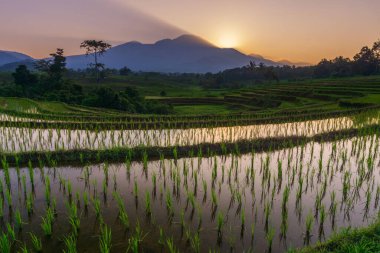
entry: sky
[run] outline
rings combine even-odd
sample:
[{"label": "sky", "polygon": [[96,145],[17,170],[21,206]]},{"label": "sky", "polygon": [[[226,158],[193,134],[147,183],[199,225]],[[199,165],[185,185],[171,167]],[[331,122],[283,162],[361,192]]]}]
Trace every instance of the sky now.
[{"label": "sky", "polygon": [[152,43],[163,38],[174,38],[184,34],[195,34],[220,47],[233,47],[247,54],[258,54],[273,60],[287,59],[296,62],[316,63],[323,58],[329,59],[339,56],[351,57],[365,45],[371,46],[375,40],[380,39],[380,0],[234,0],[74,0],[0,0],[0,49],[21,52],[39,58],[45,57],[59,47],[64,48],[67,55],[84,53],[79,48],[79,43],[85,39],[101,39],[115,45],[130,41],[139,41],[145,43]]}]

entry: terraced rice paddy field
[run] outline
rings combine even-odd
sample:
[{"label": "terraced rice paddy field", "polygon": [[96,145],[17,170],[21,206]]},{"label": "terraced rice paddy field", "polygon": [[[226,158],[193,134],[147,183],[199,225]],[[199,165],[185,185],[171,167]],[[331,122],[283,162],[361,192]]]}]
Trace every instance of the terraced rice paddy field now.
[{"label": "terraced rice paddy field", "polygon": [[[14,98],[0,98],[0,148],[1,156],[0,187],[0,211],[1,223],[0,252],[208,252],[283,252],[326,241],[335,233],[347,227],[358,228],[368,226],[377,220],[380,204],[379,103],[380,83],[370,80],[306,85],[299,86],[279,85],[242,91],[235,95],[230,95],[223,100],[256,108],[252,111],[214,115],[129,115],[121,112]],[[276,107],[261,106],[258,100]]]}]

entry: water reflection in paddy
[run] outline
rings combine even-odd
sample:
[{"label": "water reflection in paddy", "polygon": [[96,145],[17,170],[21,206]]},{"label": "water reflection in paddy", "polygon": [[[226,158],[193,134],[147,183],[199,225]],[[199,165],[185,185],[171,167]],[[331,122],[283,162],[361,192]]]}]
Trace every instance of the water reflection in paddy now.
[{"label": "water reflection in paddy", "polygon": [[[306,226],[306,218],[309,214],[314,220],[311,232],[310,243],[327,238],[336,230],[342,227],[351,226],[355,227],[367,225],[376,217],[379,209],[380,185],[380,177],[379,140],[377,135],[324,144],[314,143],[268,153],[247,154],[240,156],[183,158],[177,161],[164,159],[142,163],[109,164],[91,165],[83,167],[34,168],[9,169],[10,189],[12,196],[12,209],[7,208],[8,204],[6,196],[7,187],[5,170],[0,171],[4,204],[4,219],[1,226],[5,229],[5,223],[14,221],[13,216],[18,209],[26,223],[18,235],[18,240],[26,242],[31,247],[28,233],[32,231],[41,237],[46,252],[60,249],[64,247],[61,239],[72,231],[68,221],[68,201],[77,205],[81,224],[78,237],[78,252],[97,252],[99,243],[99,220],[96,216],[92,199],[99,199],[101,206],[101,217],[112,230],[112,252],[125,252],[128,246],[128,240],[134,233],[135,226],[138,220],[145,237],[142,244],[145,251],[160,251],[160,227],[164,233],[164,239],[173,238],[174,243],[181,252],[191,252],[191,242],[198,230],[199,234],[201,252],[207,252],[209,248],[227,252],[232,247],[239,253],[252,247],[257,253],[268,250],[267,231],[274,231],[272,252],[283,252],[290,247],[299,247],[305,244]],[[46,199],[46,181],[50,182],[51,204],[55,198],[57,215],[53,225],[53,236],[49,239],[43,236],[40,225],[47,208]],[[130,222],[130,229],[126,231],[118,218],[119,210],[114,191],[120,195]],[[34,213],[28,217],[26,206],[26,199],[31,193],[33,197]],[[223,217],[223,227],[218,241],[217,221],[219,216]],[[83,195],[88,195],[90,200],[88,208],[84,207]],[[147,197],[151,206],[151,215],[147,215]],[[30,181],[30,174],[34,175],[34,188]],[[168,208],[168,199],[172,199],[172,209]],[[284,192],[289,190],[288,202],[285,197]],[[22,181],[23,176],[26,183],[24,188]],[[69,193],[71,187],[71,198]]]},{"label": "water reflection in paddy", "polygon": [[[254,140],[258,138],[295,136],[312,136],[317,134],[346,129],[359,127],[352,118],[346,117],[277,124],[257,125],[227,127],[205,128],[181,129],[143,130],[115,130],[99,131],[79,130],[57,129],[39,129],[4,127],[0,127],[0,151],[7,152],[30,151],[38,151],[80,149],[104,149],[118,147],[157,146],[157,147],[194,145],[202,143],[210,143],[233,142],[244,140]],[[366,121],[364,125],[373,124],[378,123],[378,118]]]}]

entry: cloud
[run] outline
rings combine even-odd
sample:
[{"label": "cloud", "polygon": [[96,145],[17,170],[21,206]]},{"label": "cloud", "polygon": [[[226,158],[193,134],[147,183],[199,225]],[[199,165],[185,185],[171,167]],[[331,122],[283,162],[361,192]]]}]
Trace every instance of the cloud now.
[{"label": "cloud", "polygon": [[0,48],[21,51],[31,54],[37,57],[44,57],[50,52],[52,48],[60,47],[64,47],[67,52],[74,53],[79,52],[79,42],[85,39],[101,39],[109,41],[114,44],[120,43],[132,40],[140,40],[144,42],[150,42],[167,37],[174,37],[186,32],[173,25],[167,23],[153,16],[142,12],[126,4],[111,0],[67,0],[63,1],[59,0],[36,0],[30,1],[16,0],[1,2],[2,7],[0,18],[2,39],[0,42]]}]

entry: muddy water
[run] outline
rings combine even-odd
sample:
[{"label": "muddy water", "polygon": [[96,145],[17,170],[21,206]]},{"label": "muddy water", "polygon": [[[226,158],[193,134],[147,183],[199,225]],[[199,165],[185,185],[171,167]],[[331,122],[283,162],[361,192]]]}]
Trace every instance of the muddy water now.
[{"label": "muddy water", "polygon": [[[347,226],[360,227],[371,223],[377,215],[379,209],[380,179],[379,140],[376,136],[322,144],[311,143],[304,146],[267,153],[247,154],[240,157],[234,156],[203,158],[185,158],[177,161],[171,160],[149,161],[144,169],[143,163],[135,162],[131,164],[102,164],[80,167],[34,168],[34,188],[30,181],[30,168],[9,169],[13,206],[10,212],[6,198],[4,198],[4,216],[2,224],[3,231],[7,222],[13,223],[12,213],[19,209],[26,224],[17,235],[18,240],[26,243],[31,248],[29,231],[41,236],[45,252],[59,251],[65,247],[61,239],[71,233],[68,217],[67,203],[71,201],[78,205],[81,223],[78,239],[78,252],[99,252],[99,221],[96,217],[91,200],[87,210],[84,206],[83,196],[85,192],[92,198],[100,200],[103,220],[112,230],[112,252],[124,252],[128,247],[128,240],[133,234],[137,221],[141,226],[144,236],[142,247],[145,252],[168,252],[167,245],[163,249],[158,242],[160,227],[164,232],[164,241],[172,237],[177,249],[181,252],[192,252],[188,237],[192,237],[199,231],[201,253],[212,249],[228,252],[232,247],[237,253],[252,248],[256,252],[266,252],[269,247],[266,237],[267,231],[274,231],[272,252],[283,252],[292,247],[300,247],[307,244],[305,219],[310,213],[314,220],[309,240],[311,244],[328,238],[334,231]],[[53,227],[53,236],[49,238],[44,237],[40,225],[47,207],[45,199],[45,186],[46,178],[50,178],[51,190],[51,198],[56,200],[57,215]],[[125,230],[118,218],[118,205],[112,194],[115,190],[122,197],[130,222],[130,230]],[[34,197],[34,213],[29,217],[25,207],[25,195],[32,193]],[[145,206],[147,192],[150,196],[152,215],[147,217]],[[220,213],[224,221],[221,234],[218,238],[217,217]],[[166,203],[167,198],[172,198],[174,215],[170,218]],[[289,186],[289,199],[283,210],[283,192]],[[6,191],[5,173],[3,169],[0,173],[4,192]],[[216,194],[217,204],[212,203],[212,191]],[[68,193],[68,181],[72,186],[72,197]],[[321,224],[322,208],[325,212],[325,220]],[[181,211],[184,215],[184,229],[181,225]],[[265,216],[265,209],[270,210],[267,223]],[[21,182],[24,175],[26,179],[26,190]],[[138,188],[136,200],[133,191],[136,184]],[[335,216],[330,208],[336,202]],[[281,230],[281,224],[288,229]],[[194,195],[194,208],[191,200]],[[301,193],[297,201],[297,192]],[[153,178],[157,179],[154,187]],[[252,237],[252,226],[255,230]]]},{"label": "muddy water", "polygon": [[[352,118],[346,117],[328,119],[276,124],[243,126],[208,128],[180,129],[148,130],[133,130],[97,131],[75,130],[43,129],[13,128],[0,128],[0,151],[7,152],[30,151],[43,151],[81,149],[104,149],[118,147],[155,146],[159,147],[170,146],[177,146],[194,145],[202,143],[210,143],[233,142],[244,140],[254,140],[258,138],[298,136],[311,136],[322,133],[360,127]],[[378,123],[378,119],[372,119],[365,122],[365,125],[374,124]]]}]

